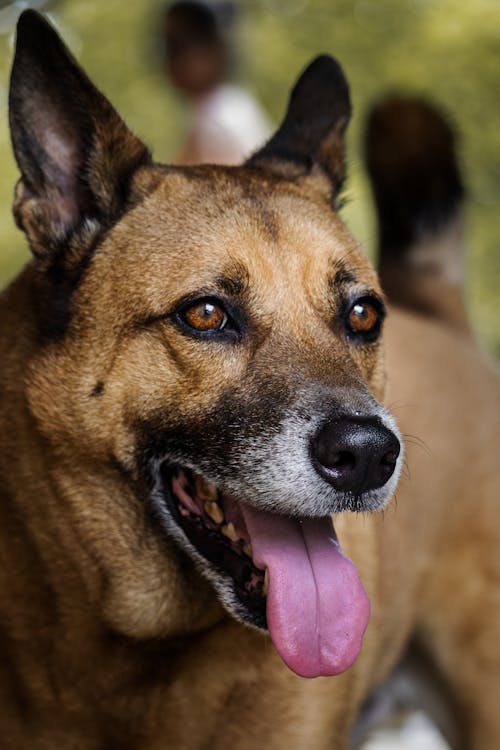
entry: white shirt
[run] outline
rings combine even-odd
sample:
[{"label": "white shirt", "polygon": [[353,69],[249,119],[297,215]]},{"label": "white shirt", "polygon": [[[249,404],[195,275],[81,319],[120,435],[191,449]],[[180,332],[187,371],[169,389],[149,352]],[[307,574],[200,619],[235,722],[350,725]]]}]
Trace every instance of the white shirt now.
[{"label": "white shirt", "polygon": [[222,84],[196,102],[194,109],[193,120],[188,139],[194,143],[202,162],[209,163],[236,164],[242,163],[248,157],[269,138],[272,128],[265,114],[252,94],[240,87],[232,84]]}]

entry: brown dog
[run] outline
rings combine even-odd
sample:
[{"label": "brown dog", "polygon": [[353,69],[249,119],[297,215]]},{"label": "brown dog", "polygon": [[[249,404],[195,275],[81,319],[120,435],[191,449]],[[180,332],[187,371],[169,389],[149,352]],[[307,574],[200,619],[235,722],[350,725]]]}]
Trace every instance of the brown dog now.
[{"label": "brown dog", "polygon": [[[0,458],[1,608],[0,744],[6,750],[133,750],[345,748],[362,702],[387,675],[412,637],[424,644],[447,681],[462,712],[464,746],[480,750],[500,747],[500,568],[498,499],[499,381],[467,335],[442,318],[392,311],[384,325],[385,306],[375,272],[336,215],[335,206],[344,175],[343,135],[350,113],[347,83],[332,58],[317,58],[295,86],[284,123],[270,142],[243,167],[167,168],[153,164],[147,151],[81,71],[50,27],[33,11],[21,15],[10,97],[12,138],[21,173],[13,209],[35,257],[1,298],[2,430]],[[431,223],[433,243],[447,242],[461,200],[459,179],[443,179],[436,161],[441,192]],[[426,449],[407,441],[408,471],[386,513],[370,513],[388,504],[402,466],[401,435],[382,404],[388,372],[387,403],[405,432],[425,440]],[[406,247],[410,282],[422,247],[418,231],[390,248],[395,262]],[[398,177],[397,162],[385,187],[377,159],[370,163],[379,186],[378,201],[386,207]],[[381,153],[388,116],[384,109],[369,154]],[[427,215],[426,184],[407,221]]]}]

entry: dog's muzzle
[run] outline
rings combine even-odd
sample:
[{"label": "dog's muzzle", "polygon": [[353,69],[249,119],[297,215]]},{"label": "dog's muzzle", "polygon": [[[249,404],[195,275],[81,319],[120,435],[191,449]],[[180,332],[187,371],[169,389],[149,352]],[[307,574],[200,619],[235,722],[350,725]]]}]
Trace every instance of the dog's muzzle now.
[{"label": "dog's muzzle", "polygon": [[[267,628],[279,654],[292,670],[304,677],[340,674],[353,663],[359,654],[371,607],[355,566],[343,552],[333,526],[332,514],[348,511],[362,513],[383,508],[394,490],[401,466],[402,452],[398,429],[389,413],[364,393],[345,392],[327,413],[324,394],[314,394],[314,402],[297,405],[271,430],[264,414],[256,436],[246,423],[237,422],[230,451],[208,450],[219,441],[210,423],[204,433],[207,438],[196,453],[196,437],[184,436],[184,454],[159,456],[152,468],[156,481],[151,497],[158,517],[183,550],[189,554],[205,577],[211,581],[225,607],[237,619],[261,629]],[[222,432],[229,427],[216,425]]]}]

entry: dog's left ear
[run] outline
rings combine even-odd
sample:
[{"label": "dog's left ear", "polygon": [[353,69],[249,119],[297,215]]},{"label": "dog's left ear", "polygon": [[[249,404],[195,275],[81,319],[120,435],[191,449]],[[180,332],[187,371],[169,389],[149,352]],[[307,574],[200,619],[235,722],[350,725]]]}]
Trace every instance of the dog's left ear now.
[{"label": "dog's left ear", "polygon": [[17,223],[25,232],[34,255],[47,267],[56,259],[71,264],[71,259],[66,257],[70,247],[75,255],[101,231],[112,224],[127,204],[131,178],[136,169],[150,160],[148,150],[128,129],[109,102],[93,85],[49,24],[36,11],[28,10],[21,15],[18,24],[16,50],[10,85],[10,125],[14,153],[22,175],[16,190],[14,213]]},{"label": "dog's left ear", "polygon": [[345,175],[344,134],[350,118],[351,110],[348,84],[340,65],[331,56],[323,55],[313,60],[300,76],[291,93],[285,118],[278,130],[265,146],[247,161],[248,166],[259,167],[290,180],[314,182],[322,192],[326,190],[333,200],[341,188]]}]

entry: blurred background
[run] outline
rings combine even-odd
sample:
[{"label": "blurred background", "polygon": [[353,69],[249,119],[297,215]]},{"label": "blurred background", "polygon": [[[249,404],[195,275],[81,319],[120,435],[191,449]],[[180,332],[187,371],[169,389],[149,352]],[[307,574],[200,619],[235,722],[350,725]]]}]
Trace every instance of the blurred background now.
[{"label": "blurred background", "polygon": [[[351,85],[355,113],[349,132],[349,176],[344,220],[373,256],[376,236],[370,195],[361,159],[362,132],[367,108],[383,94],[395,90],[425,95],[441,105],[452,118],[460,137],[460,154],[470,196],[468,227],[470,249],[468,263],[468,296],[475,328],[485,347],[500,358],[500,0],[310,0],[241,0],[232,77],[254,93],[272,122],[277,123],[283,112],[290,87],[300,69],[318,52],[330,52],[341,61]],[[185,103],[166,80],[162,47],[165,5],[158,0],[47,0],[7,2],[0,0],[0,281],[2,286],[28,258],[23,235],[14,227],[10,206],[17,170],[11,153],[7,124],[7,88],[13,48],[15,22],[22,9],[30,6],[47,13],[94,81],[111,100],[129,125],[152,149],[158,161],[171,161],[182,147],[188,116]]]}]

